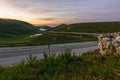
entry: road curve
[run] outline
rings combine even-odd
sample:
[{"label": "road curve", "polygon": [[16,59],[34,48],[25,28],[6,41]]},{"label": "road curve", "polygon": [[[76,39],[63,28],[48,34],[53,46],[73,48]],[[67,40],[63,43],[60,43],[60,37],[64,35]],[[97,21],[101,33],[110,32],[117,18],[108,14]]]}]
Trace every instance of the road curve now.
[{"label": "road curve", "polygon": [[0,65],[5,66],[7,66],[15,64],[26,59],[27,56],[31,54],[34,56],[37,56],[38,59],[42,59],[43,57],[43,53],[46,52],[50,52],[50,51],[59,53],[60,52],[61,52],[67,49],[71,49],[72,51],[72,53],[80,54],[81,53],[92,50],[97,48],[97,46],[98,42],[96,41],[92,41],[90,42],[86,42],[74,43],[60,44],[56,44],[48,46],[48,45],[37,46],[33,46],[19,47],[6,47],[0,48]]}]

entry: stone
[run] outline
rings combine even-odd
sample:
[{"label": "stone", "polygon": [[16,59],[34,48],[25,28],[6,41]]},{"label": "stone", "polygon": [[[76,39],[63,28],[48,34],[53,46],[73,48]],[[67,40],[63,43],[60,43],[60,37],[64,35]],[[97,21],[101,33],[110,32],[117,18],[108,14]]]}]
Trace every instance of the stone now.
[{"label": "stone", "polygon": [[99,41],[98,46],[98,47],[100,51],[101,55],[119,55],[120,53],[120,33],[110,33],[106,34],[100,34],[98,37],[98,43]]}]

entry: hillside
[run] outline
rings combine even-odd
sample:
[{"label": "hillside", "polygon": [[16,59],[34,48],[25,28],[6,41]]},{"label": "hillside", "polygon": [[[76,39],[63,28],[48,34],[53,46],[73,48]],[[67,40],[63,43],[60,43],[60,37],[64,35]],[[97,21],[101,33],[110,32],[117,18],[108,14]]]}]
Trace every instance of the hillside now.
[{"label": "hillside", "polygon": [[18,64],[8,67],[4,67],[0,66],[0,80],[120,80],[120,56],[111,55],[107,56],[101,56],[99,52],[98,51],[90,52],[85,53],[80,56],[78,56],[72,55],[70,51],[66,51],[55,57],[54,53],[50,54],[44,54],[44,59],[38,60],[34,57],[30,55],[30,56],[26,58],[27,62],[22,62]]},{"label": "hillside", "polygon": [[80,42],[90,41],[94,41],[98,39],[94,36],[90,35],[71,35],[57,34],[53,34],[46,32],[48,33],[43,33],[43,34],[39,36],[33,37],[30,39],[30,43],[39,44],[56,44],[67,43]]},{"label": "hillside", "polygon": [[57,26],[53,29],[50,31],[56,31],[59,32],[57,31],[62,32],[80,32],[95,33],[101,33],[116,32],[120,32],[120,22],[91,22],[87,23],[80,23],[72,24],[68,25],[64,24]]},{"label": "hillside", "polygon": [[1,38],[3,35],[3,37],[16,36],[30,34],[35,32],[37,30],[33,27],[34,26],[26,22],[17,20],[7,19],[0,19],[0,34]]}]

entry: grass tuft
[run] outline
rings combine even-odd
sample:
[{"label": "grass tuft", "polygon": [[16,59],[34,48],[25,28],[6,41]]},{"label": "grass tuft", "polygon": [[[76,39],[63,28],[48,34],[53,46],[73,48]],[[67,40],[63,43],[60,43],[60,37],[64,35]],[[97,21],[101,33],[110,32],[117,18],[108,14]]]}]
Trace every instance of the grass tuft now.
[{"label": "grass tuft", "polygon": [[4,67],[0,66],[0,80],[119,80],[120,78],[120,56],[116,56],[112,55],[108,56],[101,56],[98,51],[89,52],[85,53],[80,56],[76,56],[75,54],[71,54],[71,51],[69,50],[63,52],[58,55],[54,53],[44,53],[44,59],[39,60],[35,57],[31,55],[30,55],[26,58],[27,62],[22,62],[13,66],[9,67]]}]

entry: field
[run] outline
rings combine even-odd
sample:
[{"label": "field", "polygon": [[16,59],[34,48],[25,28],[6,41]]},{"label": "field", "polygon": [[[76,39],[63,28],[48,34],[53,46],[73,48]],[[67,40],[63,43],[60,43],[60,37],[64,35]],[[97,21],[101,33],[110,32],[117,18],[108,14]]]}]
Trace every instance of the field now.
[{"label": "field", "polygon": [[34,26],[26,22],[17,20],[5,19],[0,19],[0,37],[14,37],[23,35],[30,34],[37,32],[37,30],[33,27]]},{"label": "field", "polygon": [[33,27],[34,26],[26,22],[17,20],[7,19],[0,19],[0,46],[12,46],[21,45],[21,42],[23,46],[24,44],[22,43],[26,43],[28,41],[27,37],[33,34],[38,33],[38,30],[37,30]]},{"label": "field", "polygon": [[39,36],[31,38],[30,43],[37,44],[57,44],[66,43],[79,42],[92,41],[93,41],[97,40],[96,36],[82,35],[70,35],[58,34],[44,33],[40,36]]},{"label": "field", "polygon": [[65,24],[60,25],[51,30],[51,31],[60,32],[80,32],[95,33],[101,33],[116,32],[120,32],[120,22],[91,22],[87,23],[79,23],[67,25]]},{"label": "field", "polygon": [[26,39],[29,38],[27,37],[31,35],[23,35],[25,36],[12,37],[0,37],[0,47],[9,46],[24,46],[28,44],[26,43],[30,40]]},{"label": "field", "polygon": [[10,67],[0,67],[0,80],[119,80],[120,78],[120,74],[119,76],[120,70],[120,56],[111,55],[107,56],[101,56],[98,50],[92,52],[88,52],[81,55],[82,56],[77,56],[73,54],[72,55],[70,50],[69,50],[67,51],[66,51],[57,56],[55,56],[55,53],[45,53],[44,55],[44,59],[38,60],[34,57],[30,55],[30,56],[26,58],[27,62],[22,62],[17,64]]},{"label": "field", "polygon": [[23,36],[13,37],[0,37],[0,47],[11,46],[32,46],[39,45],[52,44],[56,44],[69,43],[78,42],[93,41],[97,40],[97,37],[96,36],[82,35],[70,35],[56,34],[58,35],[51,34],[47,32],[41,33],[42,32],[38,33],[43,35],[39,36],[29,37],[32,35],[23,35],[25,36],[21,35]]}]

